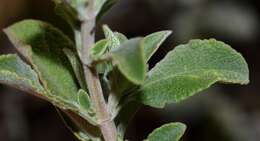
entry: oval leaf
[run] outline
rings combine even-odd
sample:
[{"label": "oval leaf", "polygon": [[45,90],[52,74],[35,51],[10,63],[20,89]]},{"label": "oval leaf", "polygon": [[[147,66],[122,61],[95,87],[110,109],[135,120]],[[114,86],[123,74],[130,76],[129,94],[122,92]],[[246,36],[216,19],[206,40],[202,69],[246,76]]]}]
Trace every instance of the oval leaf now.
[{"label": "oval leaf", "polygon": [[181,123],[168,123],[170,124],[166,124],[161,127],[156,129],[150,134],[149,135],[147,141],[179,141],[180,139],[183,135],[186,129],[186,125],[185,125]]},{"label": "oval leaf", "polygon": [[90,99],[90,98],[87,92],[81,89],[80,91],[79,89],[78,96],[78,103],[80,107],[80,109],[82,109],[84,111],[88,112],[89,114],[93,114],[94,112]]},{"label": "oval leaf", "polygon": [[174,103],[179,102],[186,99],[191,96],[203,90],[209,88],[213,84],[217,82],[245,84],[249,83],[249,73],[247,64],[241,55],[234,50],[229,46],[221,42],[212,39],[210,40],[193,40],[185,45],[181,45],[177,47],[172,51],[159,63],[148,73],[148,78],[146,79],[144,84],[141,88],[138,97],[144,104],[160,108],[164,107],[168,103]]}]

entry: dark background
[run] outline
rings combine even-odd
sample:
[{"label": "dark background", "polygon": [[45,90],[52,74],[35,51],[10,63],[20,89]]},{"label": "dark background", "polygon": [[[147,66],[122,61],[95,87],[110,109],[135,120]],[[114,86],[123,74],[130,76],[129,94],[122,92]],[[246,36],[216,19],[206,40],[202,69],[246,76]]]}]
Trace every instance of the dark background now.
[{"label": "dark background", "polygon": [[[260,26],[259,15],[260,6],[258,0],[121,0],[102,20],[99,25],[107,24],[114,30],[120,31],[130,37],[146,35],[155,31],[169,29],[173,30],[173,34],[160,49],[150,62],[151,67],[164,57],[166,53],[180,43],[185,43],[194,38],[214,38],[224,41],[243,54],[249,65],[251,82],[248,86],[230,85],[217,85],[199,95],[194,96],[193,98],[179,104],[170,105],[162,110],[143,107],[132,121],[127,132],[127,138],[131,141],[139,141],[143,139],[155,128],[165,123],[176,121],[184,122],[188,127],[182,141],[260,141],[260,67],[259,30]],[[22,92],[5,86],[0,85],[0,141],[71,141],[76,140],[63,124],[52,105]],[[53,3],[49,0],[0,0],[0,29],[20,20],[28,18],[38,19],[47,21],[60,28],[66,33],[71,35],[69,28],[61,18],[55,15],[53,8]],[[0,32],[0,54],[14,52],[13,47],[2,32]],[[98,29],[97,39],[103,37],[102,32]]]}]

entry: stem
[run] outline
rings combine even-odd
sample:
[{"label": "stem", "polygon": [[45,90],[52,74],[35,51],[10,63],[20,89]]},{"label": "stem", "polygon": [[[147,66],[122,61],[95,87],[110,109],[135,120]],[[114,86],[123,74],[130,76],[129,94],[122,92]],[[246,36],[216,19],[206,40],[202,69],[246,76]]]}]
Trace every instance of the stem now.
[{"label": "stem", "polygon": [[[99,125],[99,127],[102,133],[105,140],[106,141],[116,141],[117,139],[117,132],[115,124],[107,107],[107,105],[105,101],[103,93],[98,74],[95,68],[93,67],[88,66],[87,64],[83,62],[84,66],[83,67],[84,69],[85,79],[87,83],[89,92],[90,93],[90,97],[94,104],[96,110],[96,114]],[[95,18],[92,20],[86,20],[82,22],[81,26],[82,46],[83,46],[81,52],[83,56],[82,56],[85,61],[86,58],[86,62],[90,62],[89,52],[90,48],[94,45],[95,41],[94,29],[95,25]]]}]

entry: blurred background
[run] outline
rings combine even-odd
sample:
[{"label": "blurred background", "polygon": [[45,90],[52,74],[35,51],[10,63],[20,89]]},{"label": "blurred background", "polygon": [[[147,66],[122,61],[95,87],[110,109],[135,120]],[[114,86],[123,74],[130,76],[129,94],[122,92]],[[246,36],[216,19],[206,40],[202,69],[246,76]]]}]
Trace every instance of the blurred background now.
[{"label": "blurred background", "polygon": [[[260,47],[259,33],[260,23],[260,5],[258,0],[121,0],[101,21],[99,24],[108,24],[112,29],[123,33],[130,37],[146,35],[155,31],[169,29],[173,30],[173,34],[160,49],[150,62],[150,67],[154,66],[157,62],[165,56],[168,51],[173,49],[177,45],[181,43],[187,43],[189,39],[200,38],[214,38],[224,41],[243,54],[249,64],[251,84],[246,86],[232,85],[216,85],[210,89],[199,94],[188,100],[179,104],[168,105],[164,110],[155,109],[147,107],[143,107],[137,114],[130,124],[127,133],[127,138],[131,141],[142,141],[154,129],[165,123],[176,121],[185,123],[188,127],[187,131],[181,141],[260,141],[260,135]],[[20,91],[4,86],[0,85],[0,141],[71,141],[76,140],[63,124],[52,105]],[[54,4],[49,0],[0,0],[0,29],[20,20],[28,18],[38,19],[47,21],[60,28],[69,35],[72,33],[67,25],[60,17],[56,16],[53,10]],[[0,54],[14,52],[13,47],[1,30],[0,35]],[[98,27],[97,38],[103,38],[102,33]]]}]

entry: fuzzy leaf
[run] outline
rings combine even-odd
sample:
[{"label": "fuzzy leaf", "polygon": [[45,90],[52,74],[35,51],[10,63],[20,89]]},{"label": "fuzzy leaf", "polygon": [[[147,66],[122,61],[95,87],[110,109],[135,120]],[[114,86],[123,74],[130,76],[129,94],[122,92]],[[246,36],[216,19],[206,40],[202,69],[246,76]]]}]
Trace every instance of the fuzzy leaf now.
[{"label": "fuzzy leaf", "polygon": [[78,92],[77,97],[78,108],[80,113],[83,118],[87,120],[87,121],[93,125],[97,125],[97,123],[95,115],[95,111],[92,104],[91,100],[87,92],[82,89],[81,88]]},{"label": "fuzzy leaf", "polygon": [[213,84],[217,82],[228,83],[245,84],[249,83],[249,73],[247,64],[243,57],[229,46],[221,42],[220,42],[213,39],[209,40],[193,40],[185,45],[181,45],[177,47],[172,51],[159,63],[148,73],[148,77],[145,81],[144,85],[140,88],[140,92],[138,96],[139,100],[148,105],[155,107],[161,108],[165,106],[165,104],[179,102],[186,99],[195,94],[210,87]]},{"label": "fuzzy leaf", "polygon": [[95,59],[99,58],[103,55],[104,55],[107,50],[108,45],[108,41],[105,39],[99,41],[94,45],[95,46],[91,48],[90,52],[91,56]]},{"label": "fuzzy leaf", "polygon": [[147,68],[146,67],[143,50],[143,46],[139,45],[141,44],[141,38],[136,38],[127,41],[120,46],[120,47],[116,49],[111,52],[111,56],[114,64],[116,64],[123,75],[129,80],[135,84],[142,84],[145,78]]},{"label": "fuzzy leaf", "polygon": [[6,84],[17,88],[24,91],[29,92],[36,95],[37,96],[39,94],[45,94],[45,90],[44,89],[41,85],[38,79],[38,77],[35,71],[31,69],[31,67],[22,61],[18,56],[13,54],[8,54],[10,55],[1,55],[0,58],[0,83]]},{"label": "fuzzy leaf", "polygon": [[109,43],[109,49],[111,49],[116,48],[120,46],[120,41],[111,29],[106,25],[105,26],[104,24],[103,29],[105,36]]},{"label": "fuzzy leaf", "polygon": [[85,110],[83,111],[90,113],[88,114],[93,114],[94,112],[90,99],[90,98],[87,92],[83,90],[79,90],[78,95],[78,103],[80,107],[80,109]]},{"label": "fuzzy leaf", "polygon": [[150,134],[149,135],[147,141],[179,141],[180,139],[183,135],[186,129],[186,125],[185,125],[181,123],[168,123],[170,124],[166,124],[161,127],[156,129]]},{"label": "fuzzy leaf", "polygon": [[149,35],[145,37],[144,38],[143,43],[144,47],[144,51],[147,62],[157,50],[160,46],[172,32],[170,31],[159,31],[161,32],[157,32]]},{"label": "fuzzy leaf", "polygon": [[38,74],[43,85],[46,90],[52,95],[55,102],[64,105],[59,108],[72,108],[74,104],[77,100],[77,96],[76,96],[78,88],[71,66],[66,56],[63,51],[63,48],[72,48],[73,46],[72,42],[60,31],[49,24],[40,21],[34,20],[24,20],[13,25],[4,30],[9,38],[18,50],[32,65],[34,69]]}]

